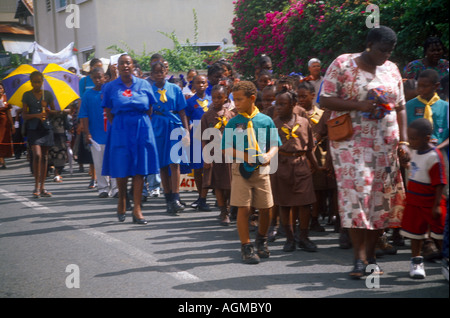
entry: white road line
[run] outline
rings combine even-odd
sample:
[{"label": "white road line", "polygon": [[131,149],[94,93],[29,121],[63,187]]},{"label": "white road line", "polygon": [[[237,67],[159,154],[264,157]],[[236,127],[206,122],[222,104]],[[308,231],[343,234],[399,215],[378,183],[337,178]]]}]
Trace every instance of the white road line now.
[{"label": "white road line", "polygon": [[[161,262],[151,254],[115,238],[109,235],[97,230],[89,228],[79,228],[80,224],[76,223],[76,222],[66,218],[63,218],[59,221],[66,225],[74,227],[75,229],[100,241],[116,249],[117,249],[133,258],[151,266],[157,266],[164,269],[164,273],[183,283],[202,283],[203,281],[198,277],[186,271],[179,271],[172,265],[167,263]],[[47,213],[57,213],[52,209],[44,206],[39,203],[0,188],[0,194],[35,210],[43,211]],[[233,296],[221,291],[208,293],[212,297],[231,297]]]}]

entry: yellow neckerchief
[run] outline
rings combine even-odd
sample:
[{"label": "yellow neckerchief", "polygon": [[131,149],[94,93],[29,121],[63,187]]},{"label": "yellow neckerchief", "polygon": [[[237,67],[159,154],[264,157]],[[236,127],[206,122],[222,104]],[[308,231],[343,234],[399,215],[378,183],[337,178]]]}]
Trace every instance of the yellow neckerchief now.
[{"label": "yellow neckerchief", "polygon": [[314,119],[314,115],[316,115],[316,112],[314,108],[313,110],[313,112],[310,116],[308,113],[308,116],[310,120],[311,121],[315,124],[316,124],[319,122],[315,117]]},{"label": "yellow neckerchief", "polygon": [[282,127],[281,129],[286,135],[286,139],[289,140],[291,138],[299,138],[297,137],[299,136],[294,133],[300,128],[300,124],[296,124],[292,129],[290,129],[286,127]]},{"label": "yellow neckerchief", "polygon": [[215,118],[219,121],[214,127],[214,128],[219,129],[226,126],[228,122],[226,116],[220,117],[221,116]]},{"label": "yellow neckerchief", "polygon": [[197,102],[200,107],[202,107],[203,111],[206,112],[208,111],[209,100],[207,99],[203,100],[199,99],[197,99]]},{"label": "yellow neckerchief", "polygon": [[420,95],[418,96],[417,97],[418,100],[424,104],[425,104],[424,117],[424,118],[428,120],[433,124],[433,122],[432,115],[433,115],[431,106],[438,101],[439,101],[440,98],[438,94],[436,92],[433,97],[428,101],[420,97]]},{"label": "yellow neckerchief", "polygon": [[258,114],[260,113],[258,108],[256,106],[255,109],[251,115],[249,115],[246,113],[238,113],[241,115],[248,119],[249,119],[247,126],[248,144],[248,149],[254,149],[258,152],[262,152],[257,141],[255,131],[253,125],[252,119]]},{"label": "yellow neckerchief", "polygon": [[165,89],[158,89],[158,91],[157,91],[161,96],[160,95],[160,100],[162,103],[166,103],[168,100],[166,94],[167,90]]}]

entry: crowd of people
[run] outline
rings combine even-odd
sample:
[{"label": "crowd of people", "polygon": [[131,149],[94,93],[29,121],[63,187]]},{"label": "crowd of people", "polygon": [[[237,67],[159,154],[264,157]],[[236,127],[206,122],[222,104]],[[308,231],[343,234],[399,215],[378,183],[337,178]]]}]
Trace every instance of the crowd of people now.
[{"label": "crowd of people", "polygon": [[[424,57],[408,64],[402,72],[389,59],[397,41],[395,31],[383,26],[369,31],[364,52],[343,54],[335,59],[323,74],[320,59],[311,59],[308,64],[309,74],[276,74],[269,56],[263,55],[255,66],[254,81],[241,80],[230,64],[222,59],[210,66],[206,74],[190,69],[184,77],[168,76],[170,66],[159,53],[152,56],[150,74],[144,74],[129,54],[120,55],[117,67],[110,66],[105,73],[100,59],[91,60],[89,74],[80,80],[80,99],[63,111],[55,110],[52,95],[42,89],[42,73],[31,74],[33,90],[24,94],[22,111],[32,171],[35,178],[34,198],[53,196],[45,187],[48,166],[53,166],[56,182],[62,182],[61,173],[69,157],[77,157],[79,165],[90,164],[91,188],[97,187],[100,198],[117,197],[117,221],[125,222],[127,209],[132,209],[132,221],[137,224],[148,224],[142,212],[142,201],[163,191],[168,215],[178,216],[187,206],[180,196],[180,175],[193,173],[199,197],[190,206],[201,211],[211,211],[206,196],[214,194],[221,225],[227,226],[236,219],[243,263],[258,264],[261,258],[270,258],[269,243],[283,235],[286,240],[282,251],[291,252],[298,248],[313,253],[320,249],[309,237],[309,231],[325,231],[318,218],[325,217],[340,235],[340,248],[354,248],[354,266],[349,275],[354,278],[365,276],[368,264],[378,274],[384,273],[377,261],[377,255],[396,252],[396,246],[404,245],[405,238],[411,240],[410,277],[425,278],[424,258],[443,257],[443,269],[448,280],[448,199],[447,181],[448,151],[448,60],[443,59],[445,47],[438,38],[429,38],[424,46]],[[12,156],[12,136],[19,128],[10,113],[6,99],[2,97],[0,108],[0,163],[5,167],[3,158]],[[256,223],[256,237],[253,245],[249,234]],[[392,234],[392,245],[387,240],[387,232]]]}]

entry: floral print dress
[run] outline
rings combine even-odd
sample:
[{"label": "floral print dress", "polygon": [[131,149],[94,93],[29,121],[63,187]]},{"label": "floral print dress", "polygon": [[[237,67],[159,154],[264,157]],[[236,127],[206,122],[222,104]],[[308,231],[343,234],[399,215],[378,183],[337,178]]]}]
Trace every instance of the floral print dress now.
[{"label": "floral print dress", "polygon": [[[389,227],[400,227],[405,195],[397,153],[397,149],[399,141],[399,129],[396,110],[379,120],[365,118],[360,111],[332,111],[331,118],[337,117],[345,113],[349,113],[352,119],[354,134],[350,139],[340,142],[330,141],[330,149],[333,161],[338,189],[339,211],[343,228],[358,228],[372,230],[381,229]],[[336,97],[346,100],[366,100],[369,89],[382,88],[388,93],[389,101],[397,106],[405,104],[403,89],[402,78],[396,65],[389,61],[376,68],[375,74],[364,71],[358,68],[355,59],[361,54],[345,54],[338,57],[328,68],[324,81],[321,96],[328,97]]]}]

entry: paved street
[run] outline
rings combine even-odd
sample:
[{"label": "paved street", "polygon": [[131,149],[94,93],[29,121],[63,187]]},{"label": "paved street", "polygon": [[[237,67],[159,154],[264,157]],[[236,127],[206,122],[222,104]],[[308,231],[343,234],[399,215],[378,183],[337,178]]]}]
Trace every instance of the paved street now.
[{"label": "paved street", "polygon": [[[240,246],[235,224],[226,228],[218,224],[218,209],[211,212],[198,212],[188,209],[179,217],[167,216],[163,198],[153,198],[144,204],[144,215],[150,223],[145,226],[133,225],[130,213],[124,223],[118,223],[115,214],[117,200],[112,198],[100,199],[96,190],[88,190],[89,177],[87,173],[63,174],[64,182],[60,184],[49,181],[46,188],[54,194],[52,198],[32,199],[33,181],[26,160],[7,159],[8,170],[0,170],[0,298],[42,297],[57,298],[87,297],[218,298],[311,298],[332,297],[347,298],[400,297],[407,298],[418,297],[449,298],[449,285],[441,274],[440,263],[426,263],[426,280],[413,280],[408,277],[409,259],[409,243],[395,255],[380,258],[379,263],[386,273],[379,280],[379,288],[367,289],[365,279],[357,281],[348,279],[348,273],[351,269],[352,251],[338,249],[338,236],[329,225],[325,233],[311,233],[311,238],[319,247],[317,254],[298,251],[286,254],[282,250],[284,239],[280,239],[269,245],[272,255],[258,265],[243,265],[240,260]],[[182,193],[182,199],[189,204],[196,198],[196,193]],[[214,204],[213,196],[209,194],[209,204]]]}]

